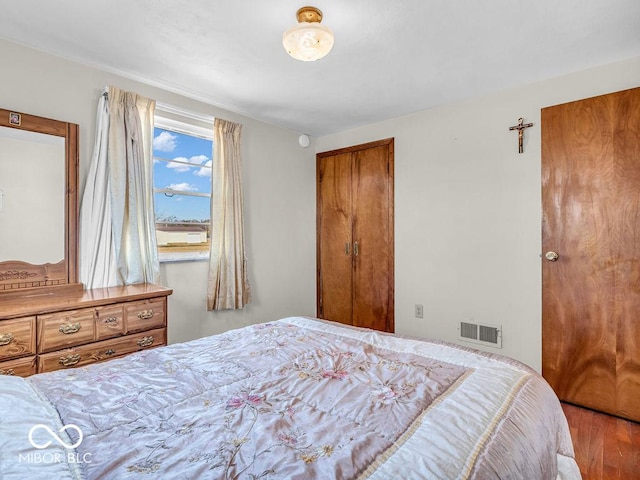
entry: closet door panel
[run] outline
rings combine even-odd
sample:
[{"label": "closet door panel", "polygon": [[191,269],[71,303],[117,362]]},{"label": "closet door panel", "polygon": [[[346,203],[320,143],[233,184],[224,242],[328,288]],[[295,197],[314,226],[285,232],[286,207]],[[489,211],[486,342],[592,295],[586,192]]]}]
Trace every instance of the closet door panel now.
[{"label": "closet door panel", "polygon": [[393,305],[391,301],[393,284],[393,252],[392,229],[392,195],[390,177],[391,169],[388,144],[357,151],[353,155],[353,234],[354,244],[353,321],[354,326],[366,327],[388,332],[394,328],[390,323]]},{"label": "closet door panel", "polygon": [[318,257],[317,261],[318,317],[352,325],[352,205],[351,186],[352,178],[351,153],[346,153],[322,158],[318,161],[317,184],[317,195],[318,209],[317,213]]}]

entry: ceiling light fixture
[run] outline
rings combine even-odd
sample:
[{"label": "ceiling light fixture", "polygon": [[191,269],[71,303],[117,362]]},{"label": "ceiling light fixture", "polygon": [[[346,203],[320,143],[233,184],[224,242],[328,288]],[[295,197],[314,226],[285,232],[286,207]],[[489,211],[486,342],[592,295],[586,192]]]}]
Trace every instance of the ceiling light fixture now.
[{"label": "ceiling light fixture", "polygon": [[306,6],[299,9],[296,14],[297,19],[299,23],[285,32],[283,36],[283,45],[288,54],[297,60],[306,61],[313,61],[318,60],[328,54],[332,48],[334,43],[334,39],[332,31],[327,27],[320,24],[322,20],[322,13],[319,9],[310,6]]}]

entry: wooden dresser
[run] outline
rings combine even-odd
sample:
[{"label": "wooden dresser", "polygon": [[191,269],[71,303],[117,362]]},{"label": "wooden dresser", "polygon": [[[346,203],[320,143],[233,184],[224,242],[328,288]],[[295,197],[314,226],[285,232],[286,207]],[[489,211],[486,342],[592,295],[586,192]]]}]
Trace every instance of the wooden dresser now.
[{"label": "wooden dresser", "polygon": [[67,368],[72,368],[126,355],[144,349],[167,344],[167,298],[173,290],[150,284],[133,285],[53,294],[40,294],[0,297],[0,374],[25,376]]}]

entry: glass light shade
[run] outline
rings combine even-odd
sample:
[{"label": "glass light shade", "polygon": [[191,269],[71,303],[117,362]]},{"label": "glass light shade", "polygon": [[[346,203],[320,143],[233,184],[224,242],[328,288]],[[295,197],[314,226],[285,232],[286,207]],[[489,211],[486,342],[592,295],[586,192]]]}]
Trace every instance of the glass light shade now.
[{"label": "glass light shade", "polygon": [[331,30],[317,22],[301,22],[286,31],[283,36],[283,45],[288,54],[294,58],[303,61],[313,61],[318,60],[328,54],[334,45],[334,38]]}]

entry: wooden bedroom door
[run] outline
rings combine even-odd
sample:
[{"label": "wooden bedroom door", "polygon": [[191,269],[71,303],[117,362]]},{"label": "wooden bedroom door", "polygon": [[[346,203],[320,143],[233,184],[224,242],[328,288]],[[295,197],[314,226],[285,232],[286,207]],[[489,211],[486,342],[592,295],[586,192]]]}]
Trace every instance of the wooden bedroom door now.
[{"label": "wooden bedroom door", "polygon": [[365,144],[317,154],[317,313],[318,317],[356,326],[386,331],[394,331],[394,261],[393,238],[393,138]]},{"label": "wooden bedroom door", "polygon": [[542,192],[543,214],[542,248],[543,312],[543,375],[562,400],[634,420],[640,420],[640,89],[638,88],[542,109]]}]

